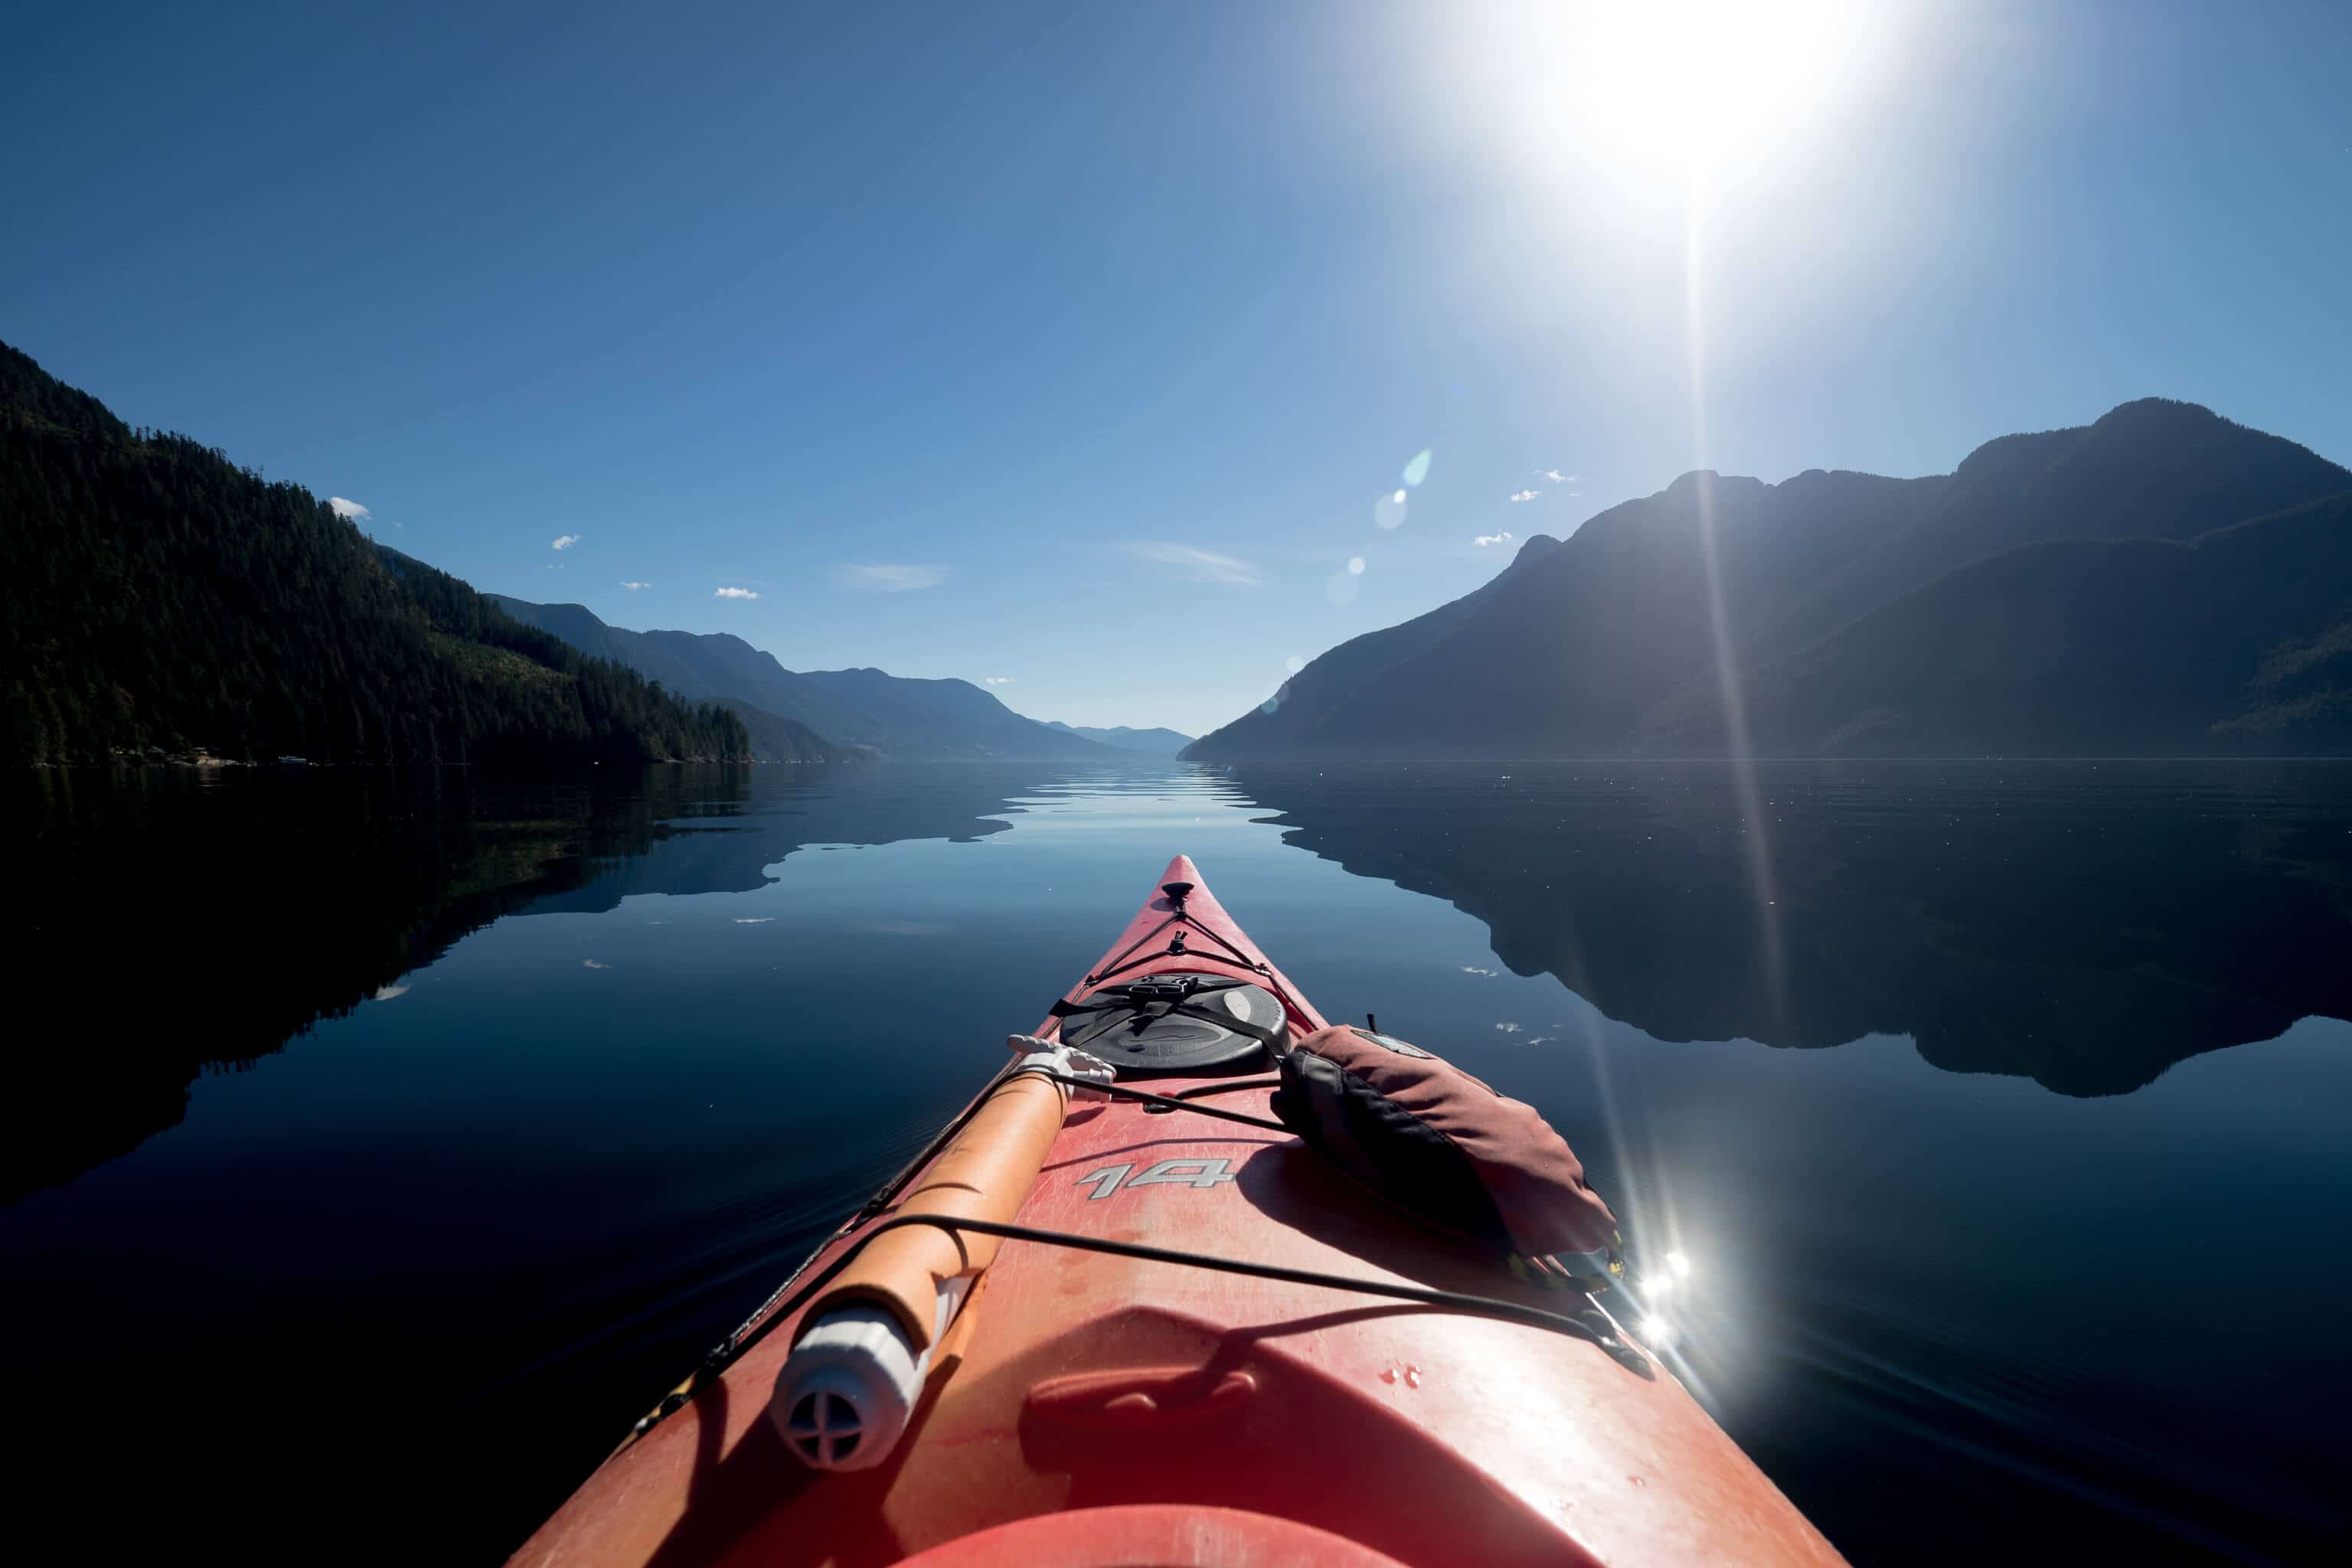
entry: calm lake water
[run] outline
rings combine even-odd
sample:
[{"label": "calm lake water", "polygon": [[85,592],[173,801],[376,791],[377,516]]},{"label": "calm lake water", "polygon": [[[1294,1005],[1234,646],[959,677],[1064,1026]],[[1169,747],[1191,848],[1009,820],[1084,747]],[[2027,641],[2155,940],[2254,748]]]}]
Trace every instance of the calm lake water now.
[{"label": "calm lake water", "polygon": [[79,1556],[219,1541],[248,1558],[346,1556],[430,1541],[436,1560],[495,1562],[836,1221],[923,1142],[1117,931],[1177,850],[1320,1006],[1432,1047],[1541,1109],[1578,1149],[1640,1254],[1681,1248],[1695,1274],[1651,1309],[1686,1384],[1838,1545],[1870,1563],[2107,1555],[2289,1562],[2345,1552],[2346,1305],[2352,1300],[2352,764],[2096,764],[1575,765],[1519,764],[1234,772],[1184,766],[677,770],[545,782],[444,773],[47,774],[11,786],[30,867],[9,898],[15,1016],[0,1166],[0,1311],[21,1451],[8,1489],[86,1537]]}]

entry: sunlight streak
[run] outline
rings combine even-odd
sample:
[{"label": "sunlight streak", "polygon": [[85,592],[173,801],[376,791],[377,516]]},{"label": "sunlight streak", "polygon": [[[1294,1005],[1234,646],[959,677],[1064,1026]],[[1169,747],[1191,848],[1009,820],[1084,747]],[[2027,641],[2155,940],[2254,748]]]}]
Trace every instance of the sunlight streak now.
[{"label": "sunlight streak", "polygon": [[1742,830],[1742,850],[1755,907],[1771,1014],[1775,1027],[1786,1024],[1787,1006],[1777,891],[1738,660],[1722,579],[1714,471],[1703,466],[1709,460],[1705,298],[1706,259],[1705,229],[1709,187],[1704,174],[1694,170],[1688,176],[1689,196],[1685,208],[1685,331],[1693,452],[1700,468],[1694,479],[1715,678],[1722,710],[1727,759]]}]

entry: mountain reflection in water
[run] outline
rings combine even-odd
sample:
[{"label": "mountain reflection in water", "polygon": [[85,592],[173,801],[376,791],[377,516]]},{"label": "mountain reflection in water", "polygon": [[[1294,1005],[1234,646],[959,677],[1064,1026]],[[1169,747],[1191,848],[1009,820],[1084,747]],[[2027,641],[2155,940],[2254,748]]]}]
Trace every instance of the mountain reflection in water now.
[{"label": "mountain reflection in water", "polygon": [[18,1489],[59,1517],[104,1521],[114,1551],[233,1539],[245,1561],[310,1560],[364,1518],[378,1554],[492,1563],[519,1542],[639,1414],[947,1119],[1133,908],[1142,884],[1180,848],[1320,1007],[1388,1026],[1538,1107],[1617,1206],[1639,1272],[1681,1252],[1693,1270],[1669,1300],[1628,1289],[1612,1309],[1672,1326],[1675,1375],[1855,1562],[2330,1560],[2342,1556],[2340,1329],[2352,1192],[2339,1130],[2352,1068],[2346,1016],[2352,765],[1764,764],[1750,826],[1722,765],[1516,764],[1227,771],[1183,764],[667,768],[556,778],[345,770],[26,774],[13,801],[31,847],[8,945],[26,1017],[9,1053],[0,1228],[0,1336],[26,1352],[13,1388],[38,1432]]},{"label": "mountain reflection in water", "polygon": [[637,769],[608,781],[591,774],[532,783],[459,769],[254,771],[226,776],[182,770],[39,771],[20,776],[14,813],[32,846],[14,960],[78,1010],[55,1048],[15,1054],[13,1110],[0,1123],[0,1204],[122,1154],[182,1119],[192,1081],[204,1071],[237,1070],[367,1001],[401,995],[400,978],[438,958],[457,941],[509,913],[608,911],[631,894],[749,891],[774,881],[767,868],[807,844],[971,838],[1005,829],[978,814],[1006,809],[1002,786],[927,772],[919,788],[893,790],[889,772],[868,768],[846,793],[835,768],[762,769],[756,805],[749,767],[711,766]]},{"label": "mountain reflection in water", "polygon": [[[1494,952],[1518,975],[1549,973],[1610,1016],[1668,1040],[1752,1039],[1772,1047],[1830,1047],[1872,1034],[1908,1034],[1927,1061],[1953,1071],[2022,1075],[2068,1096],[2126,1094],[2195,1054],[2275,1037],[2304,1016],[2352,1016],[2352,764],[2069,763],[1759,763],[1762,821],[1744,823],[1730,770],[1719,763],[1381,765],[1316,772],[1243,765],[1233,775],[1294,843],[1355,872],[1446,900],[1489,926]],[[1749,832],[1762,837],[1760,889]]]}]

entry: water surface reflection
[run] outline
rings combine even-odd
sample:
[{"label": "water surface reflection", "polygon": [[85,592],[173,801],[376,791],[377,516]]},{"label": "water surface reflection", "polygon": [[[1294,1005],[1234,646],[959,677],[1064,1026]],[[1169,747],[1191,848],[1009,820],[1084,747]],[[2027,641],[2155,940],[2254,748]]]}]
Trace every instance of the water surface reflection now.
[{"label": "water surface reflection", "polygon": [[774,881],[771,868],[807,844],[887,844],[917,837],[961,842],[1005,829],[1005,778],[943,768],[910,774],[883,769],[770,768],[750,767],[664,767],[609,779],[593,773],[535,781],[457,769],[259,771],[201,774],[188,770],[40,771],[19,775],[12,815],[27,836],[12,961],[69,1006],[56,1018],[63,1036],[11,1059],[16,1112],[0,1130],[0,1204],[119,1155],[180,1120],[198,1073],[239,1069],[365,1002],[402,995],[402,977],[434,962],[456,942],[509,913],[609,911],[630,895],[754,891]]},{"label": "water surface reflection", "polygon": [[1691,1268],[1658,1310],[1681,1330],[1675,1368],[1774,1479],[1860,1562],[2340,1555],[2341,1302],[2352,1296],[2352,1178],[2339,1124],[2352,1090],[2347,968],[2352,768],[2231,765],[1766,767],[1752,823],[1716,767],[1373,768],[1311,773],[1145,766],[669,770],[523,781],[472,774],[40,775],[16,799],[32,847],[11,933],[25,1016],[9,1054],[1,1243],[0,1340],[29,1350],[9,1385],[41,1434],[20,1489],[100,1521],[121,1548],[235,1540],[247,1560],[308,1559],[362,1518],[416,1556],[497,1561],[675,1377],[946,1117],[1132,910],[1143,885],[1179,849],[1329,1016],[1380,1019],[1540,1108],[1580,1151],[1652,1271]]},{"label": "water surface reflection", "polygon": [[[1234,776],[1295,843],[1361,875],[1446,900],[1489,926],[1494,952],[1517,974],[1550,973],[1611,1016],[1666,1040],[1751,1039],[1776,1047],[1828,1047],[1874,1034],[1907,1034],[1928,1061],[1953,1071],[2019,1074],[2070,1096],[2129,1093],[2191,1055],[2273,1037],[2305,1016],[2352,1016],[2352,764],[1760,763],[1760,820],[1741,813],[1729,770],[1717,763],[1402,765],[1307,772],[1247,767]],[[1773,898],[1759,909],[1749,858],[1759,837]]]}]

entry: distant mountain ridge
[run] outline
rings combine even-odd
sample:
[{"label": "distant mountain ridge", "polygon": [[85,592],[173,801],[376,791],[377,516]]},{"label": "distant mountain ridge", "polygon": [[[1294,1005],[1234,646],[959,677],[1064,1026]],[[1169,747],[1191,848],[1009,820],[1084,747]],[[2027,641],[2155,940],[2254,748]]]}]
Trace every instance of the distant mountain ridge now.
[{"label": "distant mountain ridge", "polygon": [[609,626],[581,605],[539,605],[503,595],[489,595],[509,617],[549,632],[576,648],[622,663],[672,692],[692,700],[733,700],[775,719],[798,723],[831,745],[908,760],[1076,758],[1104,754],[1094,742],[1014,713],[991,694],[968,681],[894,677],[874,668],[796,673],[734,635],[630,630]]},{"label": "distant mountain ridge", "polygon": [[2352,471],[2191,405],[2151,399],[2121,405],[2089,426],[1989,441],[1948,475],[1909,480],[1812,469],[1778,485],[1702,471],[1593,517],[1564,542],[1535,539],[1483,588],[1412,621],[1345,643],[1307,665],[1274,700],[1188,747],[1188,758],[1720,755],[1738,746],[1728,714],[1739,714],[1750,754],[2230,754],[2260,752],[2352,752]]},{"label": "distant mountain ridge", "polygon": [[1164,727],[1140,728],[1119,726],[1106,728],[1070,725],[1057,721],[1045,721],[1048,727],[1079,736],[1115,750],[1136,752],[1152,755],[1174,757],[1195,738]]}]

